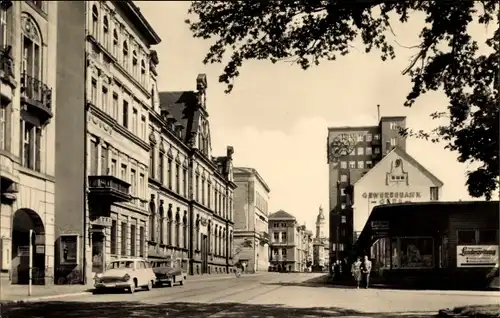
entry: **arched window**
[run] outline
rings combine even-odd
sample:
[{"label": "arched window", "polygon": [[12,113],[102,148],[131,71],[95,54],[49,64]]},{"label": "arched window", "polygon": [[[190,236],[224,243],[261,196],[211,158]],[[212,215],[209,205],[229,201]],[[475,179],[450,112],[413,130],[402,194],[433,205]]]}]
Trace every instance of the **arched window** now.
[{"label": "arched window", "polygon": [[141,84],[144,86],[146,86],[146,65],[144,60],[141,60]]},{"label": "arched window", "polygon": [[172,235],[171,235],[173,231],[172,232],[172,228],[173,218],[171,208],[169,208],[167,220],[167,244],[171,246],[172,244]]},{"label": "arched window", "polygon": [[109,49],[109,24],[107,16],[105,16],[103,20],[103,40],[104,46],[108,51]]},{"label": "arched window", "polygon": [[136,50],[133,50],[132,55],[132,70],[133,76],[137,78],[138,76],[138,58]]},{"label": "arched window", "polygon": [[123,54],[123,65],[126,70],[130,69],[129,68],[129,53],[127,41],[124,41],[123,44],[122,52]]},{"label": "arched window", "polygon": [[96,5],[93,5],[92,10],[92,34],[94,37],[94,38],[98,39],[99,27],[99,13]]},{"label": "arched window", "polygon": [[188,243],[188,227],[186,213],[187,213],[185,210],[184,214],[185,212],[183,219],[183,248],[189,248]]},{"label": "arched window", "polygon": [[156,210],[155,204],[152,200],[149,205],[149,213],[150,211],[149,220],[149,240],[151,241],[155,241],[155,236],[156,213],[155,208]]},{"label": "arched window", "polygon": [[178,247],[180,247],[180,216],[178,211],[176,215],[175,226],[175,245]]},{"label": "arched window", "polygon": [[113,32],[113,55],[117,58],[118,58],[119,50],[119,42],[118,33],[116,29],[114,29]]}]

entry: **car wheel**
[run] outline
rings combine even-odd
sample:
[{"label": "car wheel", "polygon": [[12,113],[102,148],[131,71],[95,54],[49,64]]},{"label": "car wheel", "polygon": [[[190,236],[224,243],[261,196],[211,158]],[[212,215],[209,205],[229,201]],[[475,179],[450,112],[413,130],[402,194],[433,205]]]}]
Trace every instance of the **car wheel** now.
[{"label": "car wheel", "polygon": [[146,287],[148,291],[151,291],[153,287],[153,281],[149,281],[147,286]]},{"label": "car wheel", "polygon": [[179,284],[182,286],[184,285],[184,280],[182,280],[184,279],[180,280]]}]

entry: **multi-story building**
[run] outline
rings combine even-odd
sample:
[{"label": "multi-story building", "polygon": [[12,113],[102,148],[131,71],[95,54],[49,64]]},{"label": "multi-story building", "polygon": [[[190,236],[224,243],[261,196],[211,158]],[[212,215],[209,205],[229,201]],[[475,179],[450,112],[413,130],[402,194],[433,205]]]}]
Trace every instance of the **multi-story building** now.
[{"label": "multi-story building", "polygon": [[235,256],[241,263],[247,263],[247,272],[255,272],[267,270],[269,265],[268,226],[268,205],[270,189],[256,169],[241,167],[234,167],[234,180],[237,186],[234,196],[234,205],[235,209],[234,220],[234,232]]},{"label": "multi-story building", "polygon": [[56,151],[55,138],[56,124],[53,118],[56,114],[56,88],[57,12],[58,2],[42,1],[2,1],[0,12],[0,96],[0,217],[1,257],[0,268],[2,273],[6,273],[2,281],[20,284],[28,282],[29,252],[30,240],[29,231],[34,230],[33,250],[34,283],[42,284],[53,275],[54,253],[54,226],[55,164],[54,155]]},{"label": "multi-story building", "polygon": [[314,256],[313,269],[316,271],[322,271],[328,268],[329,260],[329,246],[328,239],[325,232],[326,222],[322,207],[320,205],[319,211],[316,222],[316,235],[314,239],[313,247],[314,253],[313,251]]},{"label": "multi-story building", "polygon": [[328,148],[329,180],[330,212],[330,247],[331,255],[330,260],[347,256],[348,252],[356,238],[356,233],[361,231],[373,206],[379,204],[413,201],[437,200],[442,183],[410,156],[406,152],[406,140],[400,133],[400,129],[404,129],[406,124],[406,117],[382,117],[378,126],[354,127],[329,127],[327,140]]},{"label": "multi-story building", "polygon": [[313,253],[312,245],[313,241],[313,235],[312,231],[308,230],[305,224],[300,226],[297,226],[296,231],[296,236],[298,244],[297,247],[297,253],[298,257],[297,264],[297,270],[302,272],[306,272],[310,271],[312,265]]},{"label": "multi-story building", "polygon": [[148,168],[150,147],[150,137],[148,133],[149,113],[152,104],[155,81],[155,69],[158,59],[151,46],[161,43],[158,36],[132,1],[86,1],[86,42],[87,62],[86,66],[87,140],[86,150],[88,185],[88,224],[91,247],[85,256],[91,260],[91,272],[96,273],[102,272],[106,263],[112,258],[121,257],[146,257],[146,247],[147,227],[149,215],[148,204],[150,197],[148,189]]},{"label": "multi-story building", "polygon": [[207,79],[203,73],[196,78],[196,91],[159,92],[159,107],[154,108],[150,139],[151,146],[150,159],[150,172],[154,174],[150,179],[150,217],[149,256],[164,257],[172,257],[182,262],[191,275],[209,273],[227,273],[232,271],[234,208],[234,192],[236,185],[233,181],[233,147],[228,146],[226,156],[212,157],[210,127],[206,102]]}]

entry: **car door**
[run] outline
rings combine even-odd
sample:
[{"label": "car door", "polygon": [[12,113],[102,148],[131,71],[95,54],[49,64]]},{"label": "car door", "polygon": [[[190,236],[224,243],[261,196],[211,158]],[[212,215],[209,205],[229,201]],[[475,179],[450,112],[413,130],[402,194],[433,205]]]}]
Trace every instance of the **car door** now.
[{"label": "car door", "polygon": [[143,280],[145,285],[146,285],[150,282],[148,281],[154,280],[154,278],[151,274],[152,270],[145,261],[140,261],[142,269],[141,268]]}]

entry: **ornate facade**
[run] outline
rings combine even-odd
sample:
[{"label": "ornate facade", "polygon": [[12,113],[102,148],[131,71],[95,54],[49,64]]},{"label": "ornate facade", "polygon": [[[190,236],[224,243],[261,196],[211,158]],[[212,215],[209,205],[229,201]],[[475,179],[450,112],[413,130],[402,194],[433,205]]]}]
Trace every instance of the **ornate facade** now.
[{"label": "ornate facade", "polygon": [[232,270],[234,209],[233,195],[236,185],[233,181],[232,147],[228,146],[226,156],[212,157],[210,129],[206,101],[207,79],[203,73],[196,78],[196,91],[162,92],[154,95],[154,107],[150,114],[151,130],[149,141],[151,146],[149,157],[150,174],[149,183],[150,200],[149,207],[149,223],[148,254],[149,258],[171,258],[179,260],[191,275],[217,273],[227,273]]}]

